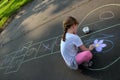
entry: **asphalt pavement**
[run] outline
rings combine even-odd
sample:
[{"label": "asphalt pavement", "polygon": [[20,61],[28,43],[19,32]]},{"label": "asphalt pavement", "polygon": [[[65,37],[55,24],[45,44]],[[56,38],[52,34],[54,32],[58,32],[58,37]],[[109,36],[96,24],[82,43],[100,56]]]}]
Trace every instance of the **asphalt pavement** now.
[{"label": "asphalt pavement", "polygon": [[[17,14],[8,26],[0,35],[0,80],[120,80],[119,73],[120,75],[120,55],[119,53],[120,41],[119,37],[120,33],[120,1],[118,0],[71,0],[73,1],[67,0],[34,0],[34,1],[30,3],[23,7],[19,13]],[[63,32],[62,27],[62,23],[63,19],[68,16],[74,16],[79,22],[78,34],[81,38],[85,45],[87,46],[92,43],[96,40],[103,40],[103,43],[107,45],[106,46],[100,53],[95,50],[92,51],[94,56],[93,60],[94,64],[92,67],[86,69],[72,70],[67,67],[64,61],[61,56],[60,51],[60,42],[61,36]],[[90,28],[90,33],[87,34],[83,33],[82,29],[87,26]]]}]

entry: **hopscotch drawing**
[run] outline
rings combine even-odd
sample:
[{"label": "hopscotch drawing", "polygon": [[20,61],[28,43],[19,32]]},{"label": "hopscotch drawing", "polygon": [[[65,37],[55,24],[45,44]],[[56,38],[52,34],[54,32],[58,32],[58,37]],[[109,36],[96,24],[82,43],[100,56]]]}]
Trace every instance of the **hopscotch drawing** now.
[{"label": "hopscotch drawing", "polygon": [[[1,69],[3,70],[4,68],[4,74],[8,74],[16,72],[21,68],[22,64],[35,59],[42,58],[46,56],[53,55],[57,53],[60,53],[60,47],[61,35],[59,35],[59,36],[51,38],[47,40],[42,41],[34,43],[33,41],[27,42],[29,43],[24,44],[22,48],[19,48],[19,50],[12,52],[7,55],[1,56],[0,59],[0,71]],[[103,31],[113,28],[120,28],[120,24],[116,23],[118,24],[116,24],[102,28],[93,32],[92,33],[81,36],[82,39],[86,38],[88,36],[91,38],[84,40],[85,45],[87,45],[87,46],[92,43],[95,42],[93,41],[97,39],[100,40],[104,40],[104,42],[107,46],[104,48],[103,49],[101,53],[102,53],[106,54],[105,53],[109,52],[116,46],[114,40],[116,38],[116,34],[108,33],[101,33],[99,32]],[[103,21],[105,21],[109,20],[114,19],[116,15],[115,16],[114,12],[109,10],[110,11],[101,12],[98,16],[99,20],[95,22],[91,23],[90,23],[83,25],[82,24],[89,15],[98,10],[103,8],[111,6],[115,6],[119,7],[120,5],[120,4],[106,4],[108,5],[104,5],[95,9],[89,13],[82,19],[80,24],[78,25],[80,26],[82,25],[83,27],[87,25],[89,26],[90,25],[100,23]],[[112,65],[120,59],[120,57],[118,57],[118,58],[106,66],[98,69],[99,68],[93,69],[89,69],[92,70],[102,70],[106,69]],[[107,17],[104,15],[109,14]],[[96,55],[98,52],[95,51]],[[35,12],[37,10],[37,6],[36,8]],[[98,34],[96,36],[96,33],[100,33]],[[39,4],[38,8],[40,6]],[[120,33],[116,33],[119,34],[120,34]]]},{"label": "hopscotch drawing", "polygon": [[59,53],[59,49],[60,45],[59,47],[60,42],[59,39],[60,41],[60,36],[53,38],[48,40],[36,43],[34,43],[31,41],[25,44],[20,50],[13,52],[8,55],[4,55],[6,56],[0,58],[0,59],[2,63],[0,66],[0,69],[6,69],[5,72],[5,74],[16,72],[17,72],[22,64],[23,63],[30,61],[34,59],[36,59],[44,57],[52,54]]}]

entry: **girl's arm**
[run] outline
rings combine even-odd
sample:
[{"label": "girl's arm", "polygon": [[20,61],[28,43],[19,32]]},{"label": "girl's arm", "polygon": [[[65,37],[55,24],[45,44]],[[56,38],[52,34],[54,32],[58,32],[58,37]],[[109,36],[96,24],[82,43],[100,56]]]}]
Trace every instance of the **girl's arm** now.
[{"label": "girl's arm", "polygon": [[94,48],[93,44],[89,46],[89,47],[88,49],[85,45],[81,45],[80,48],[82,51],[90,50],[88,51],[90,51],[94,49],[95,47]]}]

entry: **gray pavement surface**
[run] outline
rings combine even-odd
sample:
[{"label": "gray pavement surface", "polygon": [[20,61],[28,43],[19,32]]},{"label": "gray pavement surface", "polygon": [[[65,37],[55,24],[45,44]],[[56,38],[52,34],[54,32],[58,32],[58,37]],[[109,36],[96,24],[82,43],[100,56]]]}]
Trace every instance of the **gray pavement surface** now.
[{"label": "gray pavement surface", "polygon": [[[120,80],[119,73],[120,75],[120,68],[119,70],[120,64],[120,57],[119,51],[120,45],[120,41],[119,37],[120,33],[120,1],[118,0],[71,0],[73,1],[67,0],[34,0],[33,2],[28,4],[22,8],[22,9],[16,16],[6,29],[0,34],[0,80]],[[68,16],[73,16],[77,18],[80,23],[79,24],[79,28],[78,33],[81,38],[86,46],[94,42],[95,39],[102,40],[104,40],[104,43],[107,44],[107,47],[103,49],[103,51],[99,53],[95,51],[93,51],[94,56],[93,60],[94,64],[91,68],[85,69],[80,69],[76,71],[72,70],[69,69],[65,64],[60,54],[60,48],[59,46],[62,33],[62,20]],[[90,26],[89,27],[91,31],[89,34],[85,34],[82,32],[82,28],[86,26]]]}]

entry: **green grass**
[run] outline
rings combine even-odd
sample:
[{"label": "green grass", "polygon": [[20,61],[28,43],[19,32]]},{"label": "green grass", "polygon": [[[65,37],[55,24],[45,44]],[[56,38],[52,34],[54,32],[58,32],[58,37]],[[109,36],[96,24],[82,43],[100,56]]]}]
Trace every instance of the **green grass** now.
[{"label": "green grass", "polygon": [[27,3],[33,0],[0,0],[0,29],[4,27],[3,26],[7,20],[8,20],[10,16],[14,14],[18,9]]}]

